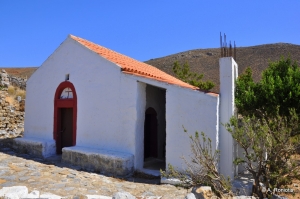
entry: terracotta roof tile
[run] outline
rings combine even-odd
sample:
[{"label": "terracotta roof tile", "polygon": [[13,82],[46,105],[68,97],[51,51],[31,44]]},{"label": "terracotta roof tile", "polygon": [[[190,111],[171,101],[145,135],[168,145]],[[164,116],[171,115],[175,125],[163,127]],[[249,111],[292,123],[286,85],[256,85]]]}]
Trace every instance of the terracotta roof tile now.
[{"label": "terracotta roof tile", "polygon": [[[198,88],[194,86],[188,84],[162,71],[155,67],[142,62],[136,60],[127,56],[121,54],[107,48],[101,46],[92,42],[86,40],[72,35],[70,35],[70,37],[84,46],[110,61],[119,65],[124,73],[129,74],[140,76],[160,81],[171,84],[177,85],[182,87],[189,88],[194,90],[198,90]],[[216,96],[219,94],[210,93],[208,93],[214,95],[212,96]]]}]

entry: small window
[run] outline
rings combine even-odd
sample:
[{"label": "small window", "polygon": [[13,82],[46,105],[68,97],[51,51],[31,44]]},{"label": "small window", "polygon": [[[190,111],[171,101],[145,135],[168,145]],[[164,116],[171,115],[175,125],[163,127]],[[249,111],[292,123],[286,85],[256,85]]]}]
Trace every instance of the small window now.
[{"label": "small window", "polygon": [[71,75],[67,74],[65,76],[65,81],[68,81],[69,80],[69,76]]},{"label": "small window", "polygon": [[62,92],[60,96],[60,99],[72,99],[73,97],[73,93],[71,88],[67,87],[68,88],[65,88]]}]

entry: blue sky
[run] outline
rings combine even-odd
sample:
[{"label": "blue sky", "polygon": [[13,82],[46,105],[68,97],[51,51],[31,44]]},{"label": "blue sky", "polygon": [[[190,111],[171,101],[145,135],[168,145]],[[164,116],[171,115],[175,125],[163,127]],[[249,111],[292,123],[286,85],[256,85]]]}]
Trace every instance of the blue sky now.
[{"label": "blue sky", "polygon": [[105,0],[30,0],[26,1],[0,0],[0,67],[15,67],[40,66],[47,58],[66,38],[69,33],[86,39],[141,61],[165,56],[189,50],[203,48],[214,48],[219,47],[219,32],[226,33],[228,40],[235,40],[238,47],[280,42],[291,43],[300,45],[300,0],[265,0],[261,1],[255,0],[217,1],[187,0],[147,0]]}]

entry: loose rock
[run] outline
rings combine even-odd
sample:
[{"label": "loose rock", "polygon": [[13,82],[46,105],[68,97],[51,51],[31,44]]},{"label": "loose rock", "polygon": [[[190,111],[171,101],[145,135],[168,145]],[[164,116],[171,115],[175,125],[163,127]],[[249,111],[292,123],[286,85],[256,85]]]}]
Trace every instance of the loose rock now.
[{"label": "loose rock", "polygon": [[185,198],[186,199],[197,199],[193,193],[189,193]]},{"label": "loose rock", "polygon": [[132,196],[130,193],[126,192],[118,192],[114,194],[112,198],[113,199],[136,199],[136,197]]},{"label": "loose rock", "polygon": [[210,186],[201,186],[199,187],[194,187],[192,190],[192,192],[196,198],[197,199],[202,199],[211,198],[213,196],[212,191]]}]

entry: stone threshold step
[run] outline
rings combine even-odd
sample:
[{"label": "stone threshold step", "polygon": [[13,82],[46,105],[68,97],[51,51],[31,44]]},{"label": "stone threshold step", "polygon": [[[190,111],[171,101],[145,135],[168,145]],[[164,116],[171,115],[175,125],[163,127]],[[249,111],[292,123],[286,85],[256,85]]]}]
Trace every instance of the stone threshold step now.
[{"label": "stone threshold step", "polygon": [[108,150],[100,149],[94,149],[85,147],[77,146],[73,146],[71,147],[66,147],[62,149],[62,162],[66,163],[70,163],[79,166],[84,170],[100,173],[106,175],[118,177],[123,177],[128,176],[132,174],[134,170],[134,155],[127,153]]}]

